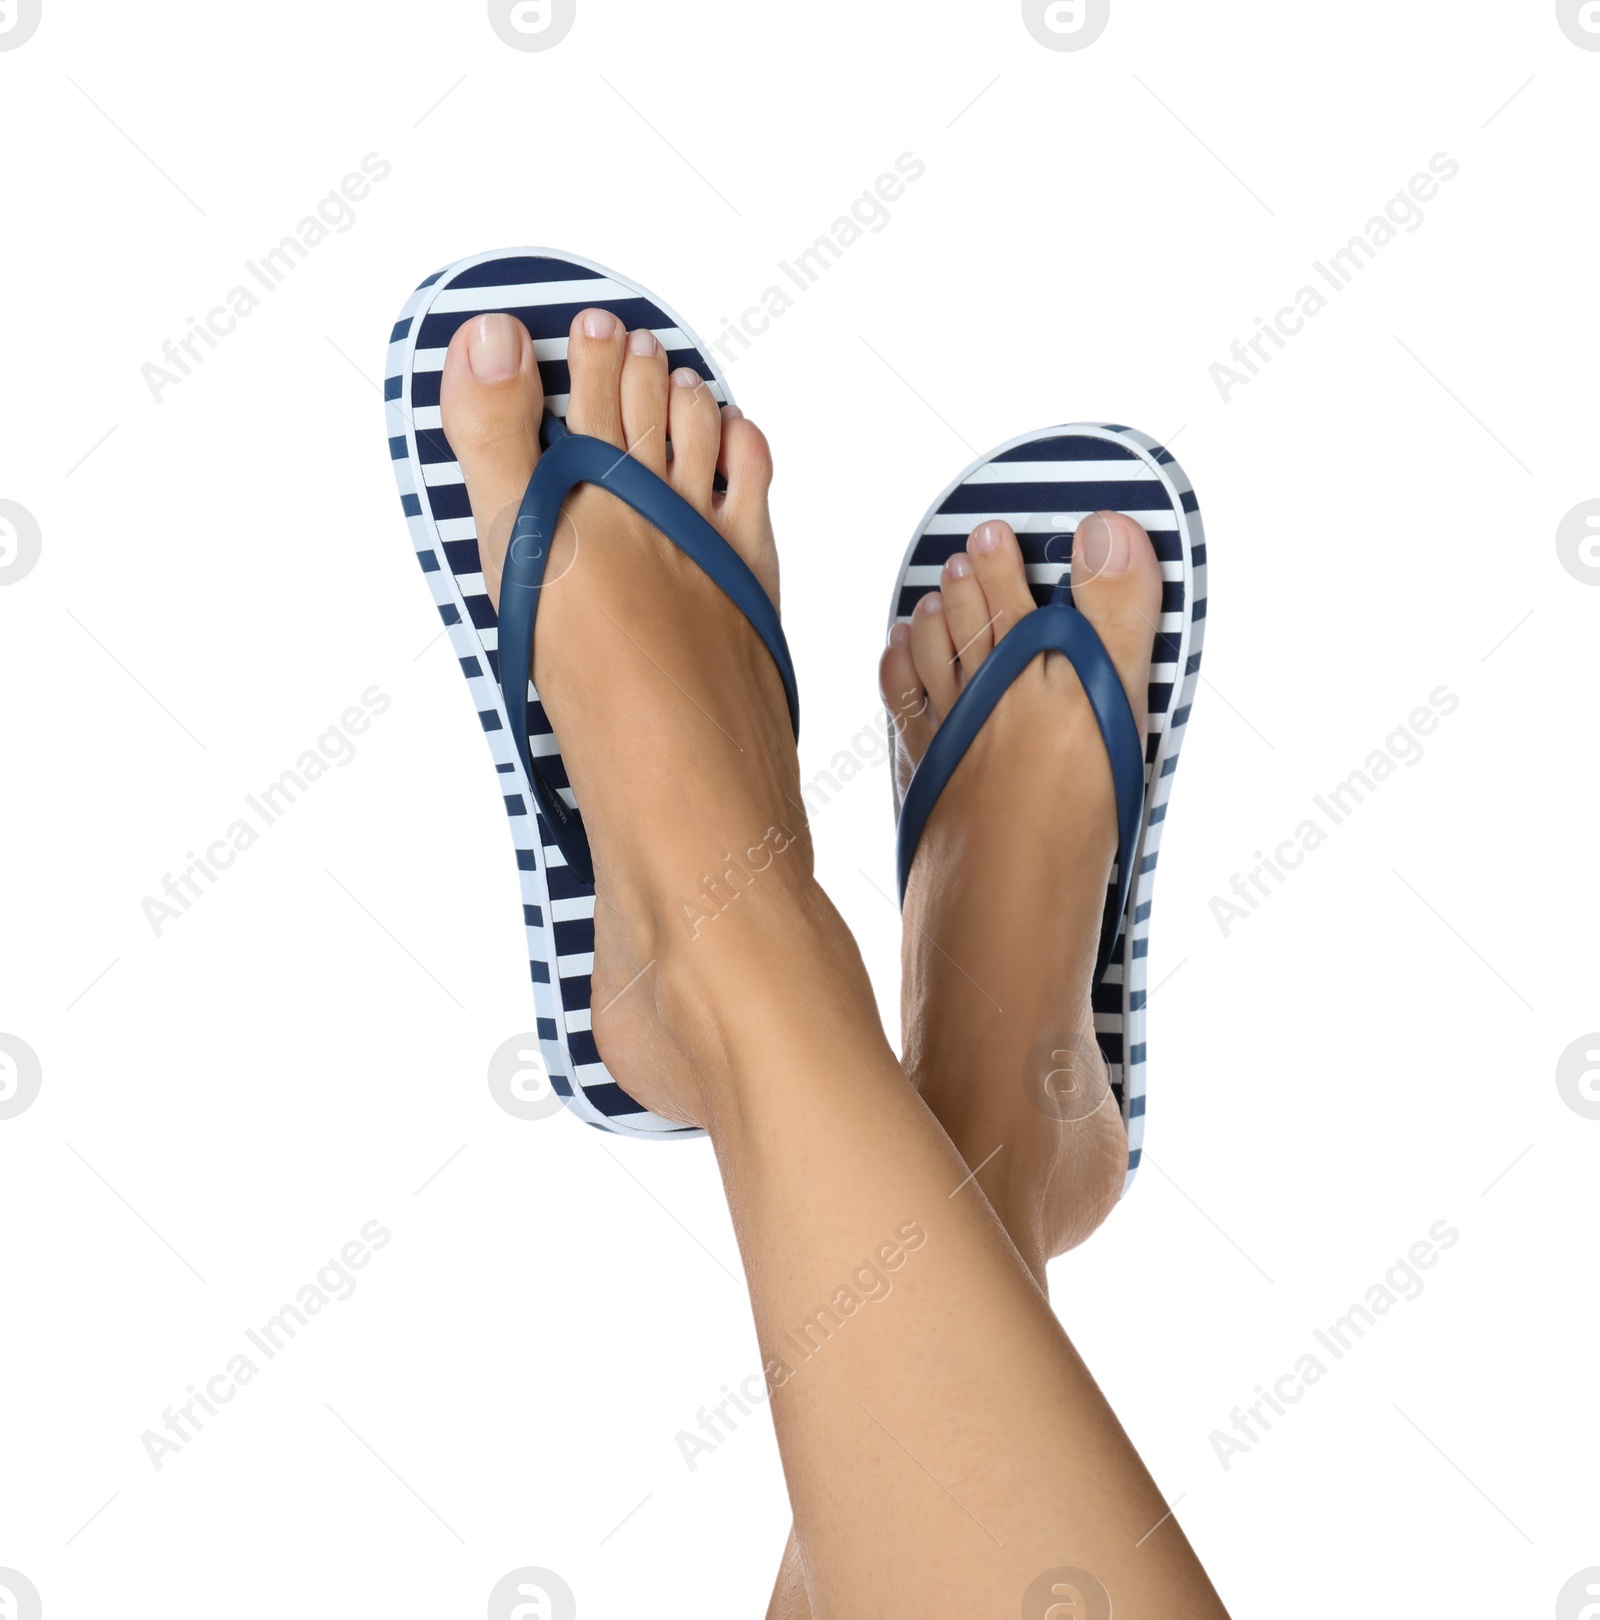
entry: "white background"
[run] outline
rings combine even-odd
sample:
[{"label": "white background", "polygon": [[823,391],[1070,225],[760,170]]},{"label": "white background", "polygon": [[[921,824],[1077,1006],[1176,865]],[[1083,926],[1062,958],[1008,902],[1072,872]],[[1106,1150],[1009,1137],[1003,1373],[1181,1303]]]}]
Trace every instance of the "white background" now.
[{"label": "white background", "polygon": [[[499,1577],[529,1563],[559,1570],[588,1614],[759,1615],[788,1522],[766,1413],[688,1470],[674,1437],[758,1360],[710,1148],[609,1141],[566,1116],[519,1123],[489,1096],[488,1055],[532,1021],[512,859],[495,774],[411,551],[390,478],[379,387],[389,326],[415,283],[458,256],[521,243],[564,247],[641,279],[709,338],[907,151],[928,167],[891,213],[729,369],[736,396],[774,440],[787,624],[803,684],[808,778],[870,721],[886,600],[910,525],[973,453],[1056,420],[1128,421],[1172,442],[1199,490],[1212,547],[1207,661],[1163,853],[1153,939],[1149,1158],[1125,1206],[1052,1276],[1057,1306],[1236,1615],[1550,1614],[1563,1582],[1599,1561],[1593,1195],[1600,1129],[1558,1096],[1557,1057],[1600,1022],[1593,937],[1594,653],[1600,595],[1560,567],[1557,524],[1600,490],[1594,310],[1599,59],[1564,38],[1550,5],[1117,1],[1105,36],[1080,54],[1035,44],[1013,4],[821,7],[582,0],[571,36],[546,54],[510,50],[476,4],[160,8],[47,0],[39,33],[0,64],[6,206],[0,488],[42,527],[39,566],[0,592],[1,1027],[40,1054],[43,1092],[0,1132],[0,1563],[32,1578],[50,1615],[478,1614]],[[358,1281],[157,1473],[139,1440],[372,1219],[394,1234]],[[892,1020],[898,961],[888,783],[866,770],[816,818],[822,877],[856,931]],[[1442,151],[1462,172],[1257,379],[1224,403],[1208,371]],[[373,151],[394,171],[276,292],[158,405],[139,372]],[[1274,1430],[1223,1470],[1210,1439],[1441,1219],[1460,1242]],[[1225,938],[1210,905],[1443,684],[1460,708],[1287,883]],[[140,906],[374,684],[393,707],[160,938]],[[908,1471],[904,1511],[941,1513],[932,1485]]]}]

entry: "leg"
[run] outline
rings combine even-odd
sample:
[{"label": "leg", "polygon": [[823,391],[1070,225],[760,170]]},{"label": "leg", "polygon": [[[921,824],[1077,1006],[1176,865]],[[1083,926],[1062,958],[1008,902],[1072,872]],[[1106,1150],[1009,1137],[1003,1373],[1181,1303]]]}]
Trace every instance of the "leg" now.
[{"label": "leg", "polygon": [[[903,950],[902,1021],[906,1070],[968,1165],[1031,1274],[1046,1293],[1046,1261],[1085,1240],[1111,1212],[1123,1187],[1128,1142],[1094,1046],[1089,981],[1115,833],[1111,777],[1092,718],[1071,669],[1057,660],[1035,666],[1001,706],[943,799],[925,837],[907,900]],[[1016,538],[1003,522],[981,526],[945,568],[940,591],[924,599],[910,627],[895,627],[880,667],[882,694],[895,724],[902,789],[962,687],[1005,633],[1033,607]],[[1093,623],[1121,672],[1137,720],[1143,724],[1151,640],[1161,601],[1161,570],[1147,537],[1130,519],[1104,513],[1082,526],[1076,548],[1074,601]],[[801,1545],[791,1536],[769,1613],[772,1620],[799,1620],[808,1614]],[[1078,1085],[1073,1106],[1041,1109],[1036,1101],[1050,1067]],[[1057,856],[1049,885],[1038,882],[1038,851]],[[1075,1037],[1070,1047],[1056,1047],[1052,1032]]]},{"label": "leg", "polygon": [[823,904],[800,887],[759,914],[662,1009],[701,1074],[698,1115],[710,1128],[741,1240],[811,1601],[818,1615],[928,1612],[1014,1616],[1033,1578],[1059,1564],[1089,1569],[1131,1611],[1214,1617],[1222,1612],[1181,1535],[1142,1540],[1167,1510],[988,1202],[968,1181],[968,1168],[903,1075],[876,1026],[870,989],[848,936]]},{"label": "leg", "polygon": [[[745,1261],[811,1599],[822,1616],[934,1612],[1012,1617],[1039,1572],[1064,1563],[1092,1570],[1129,1610],[1213,1618],[1223,1612],[1181,1537],[1135,1544],[1165,1508],[993,1210],[887,1046],[855,943],[815,882],[779,682],[756,639],[713,585],[602,491],[583,490],[569,502],[556,540],[534,671],[587,819],[601,881],[595,964],[596,1039],[621,1083],[657,1112],[706,1124],[715,1147]],[[572,426],[613,441],[672,478],[775,590],[764,441],[749,423],[721,423],[701,388],[673,384],[648,333],[628,338],[604,312],[578,316],[571,337]],[[504,317],[483,317],[456,336],[443,376],[444,427],[465,471],[492,590],[515,502],[537,456],[538,380],[525,332]],[[711,871],[723,873],[718,912],[687,900]],[[730,488],[719,501],[709,481],[720,456]]]}]

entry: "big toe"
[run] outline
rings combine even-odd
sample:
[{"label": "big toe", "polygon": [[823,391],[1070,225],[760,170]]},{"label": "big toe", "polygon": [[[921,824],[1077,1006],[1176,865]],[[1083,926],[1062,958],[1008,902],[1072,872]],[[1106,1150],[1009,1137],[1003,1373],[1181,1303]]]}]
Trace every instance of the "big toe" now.
[{"label": "big toe", "polygon": [[1148,680],[1154,642],[1160,628],[1163,588],[1161,565],[1149,536],[1137,522],[1123,514],[1109,511],[1090,514],[1077,528],[1072,547],[1071,600],[1094,627],[1118,671],[1136,718],[1146,714]]},{"label": "big toe", "polygon": [[489,313],[472,318],[455,332],[448,349],[441,379],[440,409],[443,431],[464,478],[477,533],[486,586],[493,601],[498,601],[501,568],[515,518],[538,457],[538,437],[543,408],[543,392],[532,339],[520,321],[504,313]]}]

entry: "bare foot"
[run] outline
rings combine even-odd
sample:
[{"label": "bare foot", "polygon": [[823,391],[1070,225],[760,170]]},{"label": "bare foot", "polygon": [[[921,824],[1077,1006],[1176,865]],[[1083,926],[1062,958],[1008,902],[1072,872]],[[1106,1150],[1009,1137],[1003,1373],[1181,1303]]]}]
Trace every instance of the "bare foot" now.
[{"label": "bare foot", "polygon": [[[718,586],[647,523],[605,490],[587,484],[568,497],[552,550],[536,626],[534,682],[554,728],[593,849],[597,884],[593,1028],[599,1051],[620,1084],[644,1106],[677,1121],[704,1123],[697,1078],[663,1016],[666,1002],[692,1020],[695,989],[719,963],[738,962],[820,910],[782,681],[760,639]],[[767,502],[772,465],[765,437],[733,407],[722,410],[692,369],[669,374],[665,352],[649,331],[629,333],[604,309],[578,314],[569,337],[570,430],[605,440],[658,474],[715,526],[777,602],[777,558]],[[442,377],[442,427],[461,464],[478,533],[487,590],[497,605],[506,543],[537,458],[543,396],[532,340],[515,317],[489,313],[464,324],[451,341]]]},{"label": "bare foot", "polygon": [[[929,816],[905,899],[902,1012],[907,1070],[971,1167],[984,1163],[979,1182],[1042,1286],[1045,1260],[1080,1243],[1102,1223],[1120,1196],[1127,1165],[1127,1136],[1097,1048],[1090,992],[1117,832],[1113,783],[1105,747],[1075,671],[1062,655],[1037,658],[998,705]],[[896,766],[901,790],[967,681],[999,640],[1034,606],[1015,533],[1001,520],[978,527],[906,624],[894,626],[880,669],[882,692],[899,731]],[[1072,598],[1099,634],[1119,673],[1142,732],[1153,635],[1161,605],[1161,567],[1145,531],[1124,515],[1101,512],[1086,519],[1075,536]]]}]

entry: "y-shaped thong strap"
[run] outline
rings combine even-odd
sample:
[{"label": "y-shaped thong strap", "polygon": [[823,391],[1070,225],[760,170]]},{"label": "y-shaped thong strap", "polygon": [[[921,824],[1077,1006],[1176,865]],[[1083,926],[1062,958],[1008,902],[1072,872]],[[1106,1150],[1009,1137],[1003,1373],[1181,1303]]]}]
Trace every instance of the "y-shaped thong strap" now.
[{"label": "y-shaped thong strap", "polygon": [[783,681],[792,725],[798,737],[798,695],[794,669],[777,611],[754,574],[703,516],[643,464],[603,440],[570,433],[562,422],[547,413],[542,435],[545,447],[525,493],[506,556],[499,603],[498,677],[517,752],[538,806],[575,877],[593,883],[592,856],[581,816],[565,802],[532,757],[526,725],[527,687],[532,667],[534,629],[546,570],[563,502],[573,487],[585,482],[604,488],[641,515],[706,573],[749,621],[769,651]]},{"label": "y-shaped thong strap", "polygon": [[943,720],[910,782],[901,808],[897,834],[899,891],[903,903],[911,869],[927,820],[944,789],[1001,698],[1040,652],[1063,653],[1076,669],[1094,714],[1111,763],[1118,810],[1117,892],[1115,906],[1106,908],[1094,980],[1098,985],[1113,950],[1130,891],[1142,822],[1145,787],[1144,745],[1119,675],[1091,623],[1071,604],[1064,578],[1050,604],[1027,615],[995,645]]}]

